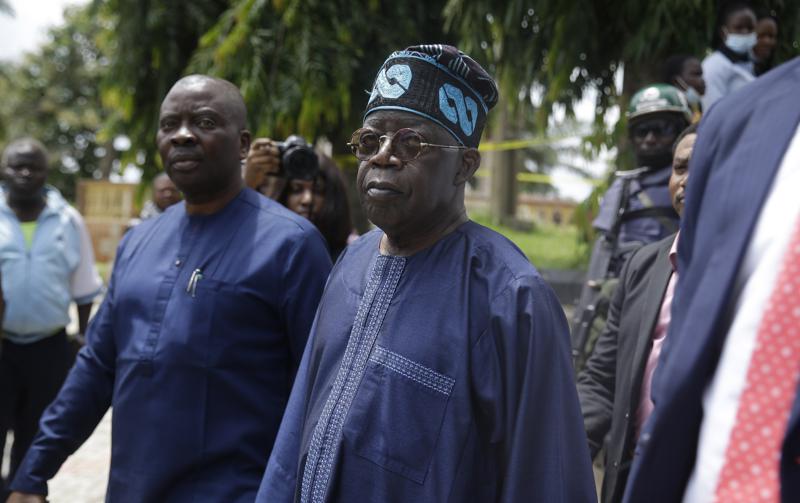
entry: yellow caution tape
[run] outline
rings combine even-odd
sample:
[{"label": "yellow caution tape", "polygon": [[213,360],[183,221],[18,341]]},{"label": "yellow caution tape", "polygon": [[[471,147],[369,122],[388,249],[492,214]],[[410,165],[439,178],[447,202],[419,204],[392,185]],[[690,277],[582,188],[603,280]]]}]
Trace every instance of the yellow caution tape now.
[{"label": "yellow caution tape", "polygon": [[516,175],[516,179],[521,182],[526,183],[544,183],[553,184],[553,178],[549,175],[544,174],[540,173],[529,173],[519,173]]},{"label": "yellow caution tape", "polygon": [[506,151],[513,150],[517,150],[530,147],[544,145],[556,142],[565,139],[561,137],[556,138],[544,137],[535,137],[533,138],[501,141],[497,142],[484,142],[479,147],[479,151],[484,152]]},{"label": "yellow caution tape", "polygon": [[[539,173],[524,172],[516,174],[516,181],[523,183],[538,183],[553,184],[555,179],[550,175]],[[601,180],[584,177],[576,175],[572,175],[572,177],[593,185],[599,185],[603,182]],[[483,169],[476,172],[475,177],[480,178],[488,178],[490,175],[489,171]]]},{"label": "yellow caution tape", "polygon": [[[495,152],[516,150],[555,143],[571,137],[572,136],[562,136],[552,137],[539,136],[531,138],[501,141],[497,142],[484,142],[479,147],[479,151],[484,152]],[[526,183],[538,183],[553,184],[553,180],[552,176],[540,173],[523,172],[516,175],[517,182]],[[348,169],[353,169],[358,167],[358,161],[350,154],[338,154],[333,156],[335,162],[341,167]],[[584,182],[597,186],[601,184],[603,180],[584,177],[577,175],[572,176]],[[489,177],[489,171],[483,169],[476,172],[475,177],[480,178],[485,178]]]}]

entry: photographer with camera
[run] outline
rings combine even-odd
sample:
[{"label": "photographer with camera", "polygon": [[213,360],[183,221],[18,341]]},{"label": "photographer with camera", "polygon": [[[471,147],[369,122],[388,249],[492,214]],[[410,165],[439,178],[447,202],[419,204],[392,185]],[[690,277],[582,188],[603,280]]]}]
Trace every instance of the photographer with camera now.
[{"label": "photographer with camera", "polygon": [[341,173],[332,159],[316,152],[301,137],[292,135],[283,142],[277,142],[267,138],[260,138],[254,141],[245,162],[244,177],[246,185],[279,202],[292,211],[310,220],[322,234],[328,245],[331,257],[334,261],[346,246],[352,230],[345,185]]}]

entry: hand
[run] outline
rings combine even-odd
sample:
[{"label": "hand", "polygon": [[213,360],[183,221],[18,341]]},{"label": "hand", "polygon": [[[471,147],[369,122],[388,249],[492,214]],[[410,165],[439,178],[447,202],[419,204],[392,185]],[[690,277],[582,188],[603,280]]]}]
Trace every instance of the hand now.
[{"label": "hand", "polygon": [[277,145],[270,138],[258,138],[252,144],[245,162],[244,179],[246,185],[273,199],[278,199],[286,184],[286,179],[280,175],[280,154]]},{"label": "hand", "polygon": [[86,339],[83,333],[78,332],[74,334],[68,335],[68,339],[73,344],[79,349],[86,345]]},{"label": "hand", "polygon": [[5,503],[46,503],[46,497],[42,495],[25,493],[15,491],[11,493]]}]

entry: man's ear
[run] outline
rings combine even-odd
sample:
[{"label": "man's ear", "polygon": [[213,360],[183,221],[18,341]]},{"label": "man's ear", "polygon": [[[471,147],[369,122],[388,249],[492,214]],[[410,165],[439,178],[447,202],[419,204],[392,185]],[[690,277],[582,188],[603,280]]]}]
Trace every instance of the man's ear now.
[{"label": "man's ear", "polygon": [[462,152],[461,161],[461,165],[456,175],[454,182],[455,185],[460,185],[465,184],[468,180],[472,178],[479,167],[481,162],[481,157],[479,151],[475,148],[470,148]]},{"label": "man's ear", "polygon": [[240,131],[240,160],[246,159],[249,152],[252,138],[251,133],[245,129]]}]

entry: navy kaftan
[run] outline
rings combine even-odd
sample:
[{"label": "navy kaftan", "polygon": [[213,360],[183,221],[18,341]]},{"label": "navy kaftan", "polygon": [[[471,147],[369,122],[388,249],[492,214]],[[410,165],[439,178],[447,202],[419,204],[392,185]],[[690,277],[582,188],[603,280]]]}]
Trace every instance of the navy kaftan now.
[{"label": "navy kaftan", "polygon": [[113,405],[112,455],[107,500],[115,503],[252,502],[263,474],[331,262],[323,238],[309,222],[247,188],[221,211],[209,216],[187,216],[182,203],[130,230],[120,246],[107,295],[87,333],[88,344],[81,352],[61,392],[43,415],[40,431],[10,487],[16,490],[41,494],[63,461],[88,437],[109,406]]},{"label": "navy kaftan", "polygon": [[552,292],[516,246],[498,234],[469,221],[431,247],[410,257],[382,256],[378,251],[382,232],[374,230],[349,247],[334,268],[326,286],[315,323],[257,500],[261,503],[320,502],[429,503],[464,502],[575,503],[596,501],[592,472],[571,368],[568,330],[561,307]]}]

